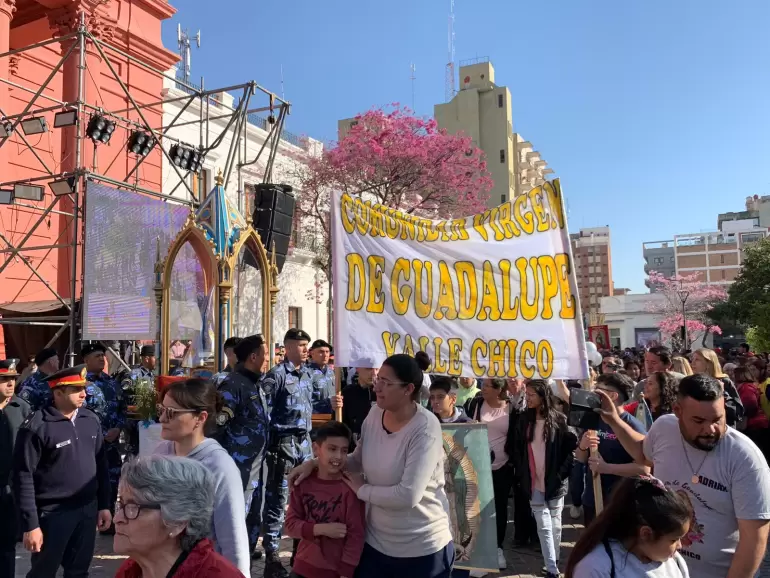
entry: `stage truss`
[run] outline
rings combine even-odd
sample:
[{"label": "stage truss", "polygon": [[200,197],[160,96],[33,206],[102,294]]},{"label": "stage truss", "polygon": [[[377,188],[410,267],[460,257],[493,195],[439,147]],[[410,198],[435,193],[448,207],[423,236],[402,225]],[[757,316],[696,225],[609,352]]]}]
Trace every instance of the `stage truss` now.
[{"label": "stage truss", "polygon": [[[33,95],[21,113],[9,115],[0,107],[0,120],[12,122],[12,135],[0,140],[0,149],[12,141],[30,151],[41,167],[23,178],[0,182],[0,188],[8,188],[18,184],[46,185],[50,182],[74,178],[73,193],[55,197],[45,207],[14,202],[13,206],[21,206],[41,213],[19,242],[14,243],[0,232],[1,249],[0,282],[3,273],[15,259],[21,260],[35,278],[41,282],[69,313],[65,316],[1,318],[0,325],[35,325],[60,326],[48,345],[52,345],[69,329],[68,361],[74,364],[76,342],[79,336],[78,308],[71,299],[62,297],[27,256],[29,251],[71,249],[70,275],[71,279],[70,295],[77,295],[78,262],[83,260],[85,226],[79,226],[84,217],[86,181],[102,182],[118,188],[164,199],[196,208],[202,200],[189,182],[189,174],[174,164],[168,150],[171,144],[192,145],[168,134],[172,129],[191,124],[200,125],[198,148],[204,155],[218,148],[230,135],[230,142],[223,171],[225,184],[229,183],[234,171],[237,177],[239,209],[243,210],[244,182],[242,171],[251,166],[263,166],[262,182],[271,182],[274,162],[291,104],[253,81],[222,88],[208,89],[199,88],[152,66],[99,38],[89,30],[85,14],[81,13],[77,31],[0,54],[0,59],[6,59],[49,45],[71,43],[43,83],[25,85],[0,77],[0,82]],[[118,128],[144,131],[156,140],[155,149],[160,149],[165,160],[180,179],[170,194],[138,186],[139,167],[149,156],[137,156],[123,180],[109,177],[87,166],[83,158],[83,146],[88,120],[91,114],[99,114],[115,123]],[[21,121],[49,111],[77,110],[74,170],[55,172],[19,128]],[[110,55],[129,61],[154,76],[171,81],[188,95],[139,104],[120,76]],[[90,73],[86,54],[91,49],[98,55],[130,104],[128,108],[111,111],[83,99],[86,78]],[[68,59],[78,59],[78,90],[75,102],[65,102],[44,93]],[[267,136],[254,159],[247,158],[247,127],[249,114],[267,112],[271,121],[266,124]],[[69,221],[52,245],[29,247],[28,241],[51,214],[65,216]],[[180,109],[170,123],[155,127],[150,124],[143,110],[176,101],[181,103]],[[233,93],[239,97],[234,107],[217,100],[216,109],[225,113],[210,116],[213,97],[222,93]],[[179,122],[186,110],[197,101],[200,117],[193,121]],[[225,119],[225,127],[211,140],[211,122]],[[72,243],[59,243],[71,226],[74,233]],[[183,184],[190,200],[173,195]],[[258,99],[267,102],[254,108],[249,106]],[[83,282],[76,300],[82,302]],[[138,120],[130,120],[127,113],[136,113]],[[43,100],[54,104],[42,106]]]}]

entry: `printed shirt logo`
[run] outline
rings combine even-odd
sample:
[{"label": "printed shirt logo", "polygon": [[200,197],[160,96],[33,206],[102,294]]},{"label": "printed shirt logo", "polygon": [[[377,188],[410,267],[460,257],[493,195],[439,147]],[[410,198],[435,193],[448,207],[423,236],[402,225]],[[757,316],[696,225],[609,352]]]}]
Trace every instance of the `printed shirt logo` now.
[{"label": "printed shirt logo", "polygon": [[71,444],[71,439],[69,439],[67,440],[56,444],[55,448],[58,449],[66,446]]}]

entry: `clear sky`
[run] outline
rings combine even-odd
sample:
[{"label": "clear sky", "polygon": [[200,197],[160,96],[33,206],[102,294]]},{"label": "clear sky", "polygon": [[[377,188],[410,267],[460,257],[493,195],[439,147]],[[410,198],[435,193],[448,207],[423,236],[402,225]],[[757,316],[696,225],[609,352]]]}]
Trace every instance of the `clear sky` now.
[{"label": "clear sky", "polygon": [[[533,143],[561,179],[568,205],[571,229],[610,225],[615,285],[645,293],[641,242],[668,239],[677,234],[716,230],[718,212],[744,210],[745,196],[770,194],[764,174],[770,158],[770,1],[761,0],[456,0],[456,60],[488,56],[496,67],[496,84],[508,86],[512,94],[514,130]],[[164,44],[176,51],[176,24],[202,33],[202,49],[193,51],[192,78],[205,77],[207,88],[254,80],[280,94],[282,64],[286,99],[294,103],[287,130],[326,141],[335,139],[338,119],[350,117],[369,108],[395,102],[412,106],[411,63],[416,64],[415,109],[419,115],[433,115],[433,105],[444,100],[449,0],[283,0],[279,3],[251,0],[171,1],[180,12],[164,26]]]}]

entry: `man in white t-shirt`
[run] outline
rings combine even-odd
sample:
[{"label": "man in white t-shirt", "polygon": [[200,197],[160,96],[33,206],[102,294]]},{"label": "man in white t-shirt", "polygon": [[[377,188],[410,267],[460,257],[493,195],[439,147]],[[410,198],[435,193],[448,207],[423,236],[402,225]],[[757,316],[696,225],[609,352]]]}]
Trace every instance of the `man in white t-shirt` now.
[{"label": "man in white t-shirt", "polygon": [[699,373],[680,380],[678,399],[674,406],[674,415],[664,415],[655,422],[646,436],[632,430],[620,417],[609,397],[597,390],[602,399],[602,418],[610,425],[625,449],[637,462],[652,465],[654,475],[689,501],[693,508],[694,518],[689,532],[682,540],[682,554],[687,560],[691,575],[700,578],[753,578],[757,573],[765,552],[770,526],[770,469],[762,453],[746,436],[727,426],[723,390],[720,381]]}]

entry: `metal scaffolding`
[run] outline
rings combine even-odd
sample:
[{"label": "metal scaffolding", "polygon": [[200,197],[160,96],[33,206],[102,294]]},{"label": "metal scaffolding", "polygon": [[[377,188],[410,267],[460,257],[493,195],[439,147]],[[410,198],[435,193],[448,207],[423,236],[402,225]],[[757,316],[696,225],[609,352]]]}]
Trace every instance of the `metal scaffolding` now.
[{"label": "metal scaffolding", "polygon": [[[77,31],[0,54],[0,59],[22,54],[48,45],[71,42],[42,84],[26,85],[0,77],[0,83],[33,95],[21,113],[9,115],[0,107],[0,121],[11,123],[10,135],[0,139],[0,149],[17,136],[16,144],[31,152],[42,167],[23,178],[0,182],[0,188],[23,184],[42,184],[71,178],[75,181],[71,194],[55,197],[44,207],[14,202],[13,206],[19,206],[42,212],[19,242],[15,244],[0,232],[0,253],[4,259],[0,267],[0,283],[3,273],[14,260],[19,259],[69,313],[65,316],[1,318],[0,325],[56,326],[60,328],[48,344],[52,345],[70,328],[68,351],[70,365],[74,364],[75,346],[79,334],[78,301],[82,302],[83,282],[80,295],[76,295],[78,262],[83,259],[85,228],[84,206],[87,194],[86,181],[102,182],[123,189],[194,207],[202,202],[188,180],[189,171],[185,172],[174,163],[167,148],[170,143],[191,146],[168,134],[173,128],[193,124],[200,126],[197,150],[204,156],[221,145],[229,135],[231,139],[224,167],[225,184],[229,182],[233,170],[237,171],[239,206],[243,191],[242,168],[257,164],[262,154],[267,153],[263,182],[271,181],[274,161],[286,117],[290,111],[290,103],[253,81],[217,89],[199,88],[152,66],[95,36],[88,29],[85,14],[81,13]],[[99,114],[125,129],[142,131],[152,136],[166,161],[179,178],[179,183],[168,193],[139,186],[138,169],[149,156],[138,155],[122,180],[99,173],[94,164],[90,170],[83,160],[83,145],[89,116]],[[43,113],[62,110],[76,110],[74,169],[63,173],[54,171],[18,127],[22,121]],[[139,104],[120,76],[110,55],[129,62],[162,79],[170,80],[188,95]],[[86,101],[84,97],[88,68],[87,49],[91,49],[99,55],[131,106],[117,110],[109,110]],[[45,250],[55,250],[71,249],[70,275],[71,279],[70,293],[75,299],[62,297],[24,253]],[[69,58],[78,58],[77,99],[73,102],[65,102],[44,93]],[[256,158],[247,162],[246,145],[248,116],[260,112],[269,112],[267,136]],[[27,246],[28,241],[52,213],[71,218],[54,242],[48,245]],[[176,101],[182,103],[179,111],[168,124],[153,128],[143,110]],[[179,122],[186,110],[197,101],[200,111],[197,119]],[[226,91],[238,96],[234,108],[215,98]],[[224,128],[211,140],[210,135],[211,121],[225,119]],[[72,198],[72,209],[57,209],[57,205],[66,197]],[[173,195],[182,184],[186,188],[190,200]],[[104,172],[108,172],[113,163],[127,154],[123,146]],[[267,99],[261,107],[249,108],[252,99]],[[60,242],[72,226],[72,243]],[[220,113],[215,116],[210,115],[212,99]],[[140,120],[129,120],[127,113],[135,113]],[[42,101],[53,103],[42,107]]]}]

